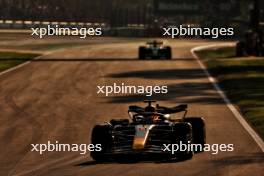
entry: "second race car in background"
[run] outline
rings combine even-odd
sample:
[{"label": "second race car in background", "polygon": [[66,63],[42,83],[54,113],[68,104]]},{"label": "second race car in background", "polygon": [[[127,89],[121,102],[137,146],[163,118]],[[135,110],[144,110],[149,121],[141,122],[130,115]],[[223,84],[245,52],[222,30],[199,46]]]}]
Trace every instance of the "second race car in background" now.
[{"label": "second race car in background", "polygon": [[139,49],[139,59],[143,60],[146,59],[163,59],[161,58],[168,59],[172,59],[172,51],[170,46],[166,46],[162,43],[164,42],[159,42],[155,40],[154,41],[146,43],[146,46],[140,46]]}]

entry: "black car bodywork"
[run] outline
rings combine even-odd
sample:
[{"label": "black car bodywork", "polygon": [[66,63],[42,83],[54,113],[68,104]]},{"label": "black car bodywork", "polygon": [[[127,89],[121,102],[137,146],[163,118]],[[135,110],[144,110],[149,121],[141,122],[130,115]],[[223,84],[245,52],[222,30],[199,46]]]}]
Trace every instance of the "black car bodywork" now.
[{"label": "black car bodywork", "polygon": [[[177,144],[181,143],[186,144],[194,143],[202,146],[201,150],[195,152],[202,152],[205,142],[205,123],[203,118],[199,117],[186,117],[187,111],[187,105],[180,105],[172,108],[162,107],[158,105],[155,107],[151,105],[154,101],[146,101],[150,104],[145,108],[137,106],[130,106],[128,112],[132,120],[126,119],[114,119],[102,125],[97,125],[93,128],[91,141],[94,145],[101,144],[102,150],[98,152],[91,152],[91,157],[95,160],[101,162],[123,158],[123,159],[128,160],[129,156],[135,156],[139,158],[144,157],[171,159],[179,159],[184,160],[192,158],[194,151],[179,151],[173,154],[169,151],[164,151],[164,144]],[[183,118],[171,120],[169,116],[174,113],[178,113],[180,112],[184,112]]]},{"label": "black car bodywork", "polygon": [[164,42],[159,42],[155,40],[151,42],[147,42],[146,46],[140,46],[139,49],[139,59],[142,60],[150,58],[151,59],[162,59],[160,58],[168,59],[172,59],[172,51],[170,46],[166,46],[162,43]]}]

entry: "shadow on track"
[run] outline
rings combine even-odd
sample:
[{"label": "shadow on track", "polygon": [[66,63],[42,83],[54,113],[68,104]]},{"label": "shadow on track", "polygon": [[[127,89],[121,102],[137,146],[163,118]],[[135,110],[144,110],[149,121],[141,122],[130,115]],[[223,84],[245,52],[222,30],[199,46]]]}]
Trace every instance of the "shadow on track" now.
[{"label": "shadow on track", "polygon": [[[234,156],[226,157],[221,159],[213,160],[212,163],[218,167],[229,167],[232,165],[240,165],[257,163],[261,164],[264,163],[264,157],[263,153],[252,153],[254,154],[246,155]],[[80,166],[84,167],[97,165],[104,164],[128,164],[147,163],[159,164],[166,163],[177,163],[186,161],[188,160],[180,160],[175,159],[171,160],[146,160],[140,161],[142,160],[133,161],[135,160],[128,161],[124,161],[120,162],[116,161],[103,162],[89,161],[85,161],[74,165],[76,166]]]},{"label": "shadow on track", "polygon": [[[167,85],[168,87],[168,94],[153,94],[150,98],[160,101],[170,101],[175,100],[175,103],[190,103],[211,104],[224,104],[224,102],[217,92],[211,90],[214,90],[213,86],[209,83],[182,83],[178,84],[173,84]],[[130,103],[141,102],[148,98],[146,95],[138,94],[133,94],[131,95],[116,96],[102,97],[107,100],[108,100],[108,103]]]},{"label": "shadow on track", "polygon": [[226,157],[222,159],[214,160],[213,162],[215,165],[224,166],[230,167],[232,165],[238,165],[251,164],[255,163],[264,164],[264,154],[262,153],[252,153],[254,154],[244,155],[236,156]]},{"label": "shadow on track", "polygon": [[148,70],[136,71],[128,72],[118,73],[107,75],[107,77],[116,78],[131,78],[131,77],[135,78],[154,79],[193,79],[207,77],[202,69],[162,69],[160,70]]},{"label": "shadow on track", "polygon": [[[142,61],[140,62],[157,61],[167,62],[176,61],[192,61],[195,59],[193,58],[175,58],[171,60],[159,59],[152,59],[140,60],[137,58],[112,58],[108,57],[110,58],[48,58],[34,59],[30,61],[35,62],[102,62],[100,61],[107,62],[118,61],[122,62],[133,61]],[[0,59],[0,61],[29,61],[30,59],[25,58],[21,58],[17,59],[16,58],[12,59]]]},{"label": "shadow on track", "polygon": [[101,162],[91,161],[87,161],[80,163],[79,163],[74,166],[79,166],[84,167],[97,165],[114,164],[132,164],[145,163],[160,164],[164,163],[162,164],[171,163],[175,163],[187,161],[188,160],[180,160],[176,159],[172,159],[170,160],[138,160],[122,161],[115,161]]},{"label": "shadow on track", "polygon": [[[191,82],[186,82],[175,84],[170,84],[166,85],[168,88],[168,94],[152,94],[151,98],[157,100],[161,101],[170,100],[175,100],[176,98],[177,103],[190,103],[213,104],[223,104],[224,102],[217,92],[214,89],[213,85],[209,82],[202,82],[198,79],[207,79],[207,77],[202,69],[163,69],[159,70],[145,70],[116,73],[108,75],[106,77],[118,79],[119,78],[140,78],[144,79],[173,80],[191,80]],[[109,100],[108,103],[129,103],[140,102],[148,98],[145,94],[129,94],[120,96],[115,96],[103,97]]]},{"label": "shadow on track", "polygon": [[[202,170],[195,173],[192,175],[201,176],[208,175],[208,173],[217,173],[217,172],[225,170],[225,169],[228,170],[233,167],[239,169],[241,166],[241,168],[246,167],[248,167],[244,165],[248,165],[248,166],[256,164],[260,165],[260,168],[264,163],[264,154],[262,153],[255,153],[251,154],[247,154],[234,156],[225,157],[220,159],[210,161],[213,166],[207,170]],[[255,173],[252,175],[264,175],[260,173],[259,173]]]}]

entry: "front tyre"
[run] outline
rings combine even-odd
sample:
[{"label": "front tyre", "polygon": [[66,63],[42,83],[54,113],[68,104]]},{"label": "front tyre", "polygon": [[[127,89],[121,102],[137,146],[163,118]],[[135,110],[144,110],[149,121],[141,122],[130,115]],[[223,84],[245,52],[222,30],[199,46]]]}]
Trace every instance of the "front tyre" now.
[{"label": "front tyre", "polygon": [[206,143],[206,133],[205,122],[203,118],[201,117],[189,117],[191,118],[186,118],[185,117],[184,122],[187,122],[191,124],[192,128],[193,144],[198,144],[202,147],[198,147],[195,152],[197,153],[202,152],[204,151],[204,147]]},{"label": "front tyre", "polygon": [[95,161],[99,162],[103,162],[107,160],[108,159],[105,154],[111,149],[112,140],[111,131],[111,127],[108,125],[97,125],[93,128],[92,133],[91,142],[94,146],[95,145],[101,144],[101,151],[92,151],[91,150],[90,155]]},{"label": "front tyre", "polygon": [[[182,145],[186,145],[187,149],[186,147],[184,151],[177,151],[177,153],[175,155],[178,160],[182,161],[191,159],[193,156],[193,151],[188,150],[188,145],[192,144],[192,139],[193,141],[192,134],[192,128],[191,124],[183,122],[179,122],[174,125],[173,130],[174,135],[173,138],[173,145],[176,141],[177,144]],[[180,144],[181,143],[183,144]]]},{"label": "front tyre", "polygon": [[141,60],[145,60],[146,58],[146,48],[142,46],[140,47],[139,48],[139,59]]}]

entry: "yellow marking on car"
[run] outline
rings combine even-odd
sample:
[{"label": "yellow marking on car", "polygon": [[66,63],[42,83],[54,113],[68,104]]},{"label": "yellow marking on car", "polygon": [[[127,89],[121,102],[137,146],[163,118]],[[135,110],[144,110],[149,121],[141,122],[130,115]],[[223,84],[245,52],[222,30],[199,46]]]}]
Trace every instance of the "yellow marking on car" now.
[{"label": "yellow marking on car", "polygon": [[144,149],[149,133],[149,131],[156,125],[138,125],[134,128],[136,128],[136,131],[133,143],[133,149],[136,150]]}]

